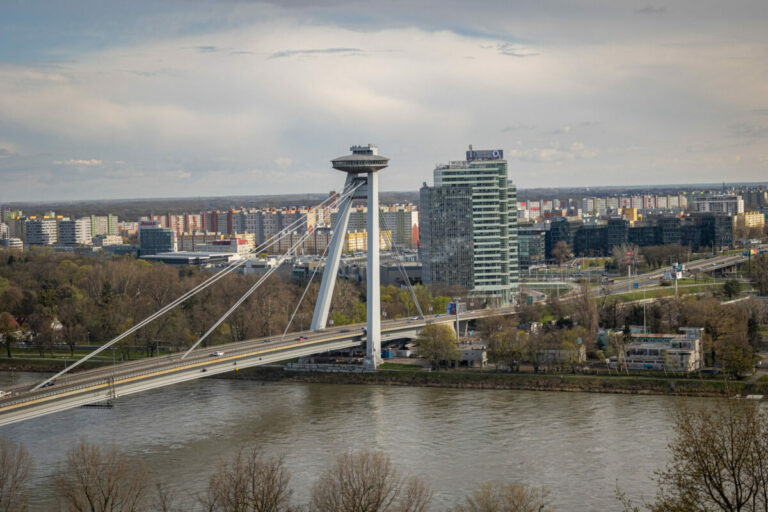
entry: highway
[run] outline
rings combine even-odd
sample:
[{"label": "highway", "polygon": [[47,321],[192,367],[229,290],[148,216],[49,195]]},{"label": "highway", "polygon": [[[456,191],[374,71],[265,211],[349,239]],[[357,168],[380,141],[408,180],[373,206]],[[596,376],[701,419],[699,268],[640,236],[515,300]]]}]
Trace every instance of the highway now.
[{"label": "highway", "polygon": [[[364,323],[330,328],[317,332],[307,331],[290,333],[285,339],[262,338],[198,349],[182,360],[180,353],[122,363],[65,375],[39,390],[31,391],[33,384],[4,389],[0,401],[0,426],[84,405],[112,400],[127,395],[195,379],[304,356],[358,346],[366,340],[362,330]],[[414,338],[420,329],[431,323],[453,323],[456,317],[443,314],[429,316],[422,319],[410,318],[382,321],[382,342],[405,338]],[[500,308],[469,311],[460,315],[463,320],[514,313],[513,305]]]}]

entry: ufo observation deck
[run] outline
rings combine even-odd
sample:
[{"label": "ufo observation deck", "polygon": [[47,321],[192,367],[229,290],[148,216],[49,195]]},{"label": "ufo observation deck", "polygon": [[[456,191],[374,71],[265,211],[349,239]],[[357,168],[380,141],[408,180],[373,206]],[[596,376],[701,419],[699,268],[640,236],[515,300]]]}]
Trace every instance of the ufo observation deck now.
[{"label": "ufo observation deck", "polygon": [[370,144],[366,146],[351,146],[352,154],[336,158],[331,161],[333,168],[342,171],[353,174],[366,173],[373,173],[387,167],[389,159],[378,154],[378,148]]}]

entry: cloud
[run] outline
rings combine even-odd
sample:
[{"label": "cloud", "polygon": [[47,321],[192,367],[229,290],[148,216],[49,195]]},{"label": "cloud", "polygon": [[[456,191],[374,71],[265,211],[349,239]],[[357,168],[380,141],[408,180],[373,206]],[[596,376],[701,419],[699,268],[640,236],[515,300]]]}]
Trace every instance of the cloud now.
[{"label": "cloud", "polygon": [[269,59],[274,59],[298,56],[327,55],[341,54],[350,55],[358,55],[363,53],[363,50],[356,48],[337,47],[335,48],[311,49],[289,50],[285,50],[272,53],[269,57]]},{"label": "cloud", "polygon": [[289,157],[285,156],[282,156],[275,159],[274,160],[275,164],[279,166],[280,167],[286,167],[290,166],[293,162],[293,159]]},{"label": "cloud", "polygon": [[651,15],[658,15],[662,14],[666,12],[666,8],[662,6],[657,6],[648,4],[643,7],[636,9],[635,12],[636,14]]},{"label": "cloud", "polygon": [[51,162],[55,165],[82,166],[97,166],[103,164],[102,160],[94,159],[71,159],[64,161],[58,160]]},{"label": "cloud", "polygon": [[502,43],[495,46],[500,55],[522,58],[536,56],[540,54],[529,50],[522,46],[516,44],[510,43]]},{"label": "cloud", "polygon": [[524,131],[531,130],[535,129],[535,125],[522,123],[516,123],[503,127],[500,131],[504,133],[519,131]]},{"label": "cloud", "polygon": [[738,123],[730,126],[729,129],[731,137],[749,139],[765,138],[768,137],[768,126],[756,125],[745,123]]},{"label": "cloud", "polygon": [[510,159],[515,159],[526,162],[535,162],[542,163],[547,162],[556,163],[587,159],[592,159],[598,156],[598,151],[587,147],[584,143],[579,142],[575,142],[570,145],[565,147],[555,146],[547,148],[515,149],[507,151],[506,156]]},{"label": "cloud", "polygon": [[216,46],[212,45],[199,45],[191,48],[197,51],[197,52],[204,53],[212,53],[220,51],[220,50],[221,49]]}]

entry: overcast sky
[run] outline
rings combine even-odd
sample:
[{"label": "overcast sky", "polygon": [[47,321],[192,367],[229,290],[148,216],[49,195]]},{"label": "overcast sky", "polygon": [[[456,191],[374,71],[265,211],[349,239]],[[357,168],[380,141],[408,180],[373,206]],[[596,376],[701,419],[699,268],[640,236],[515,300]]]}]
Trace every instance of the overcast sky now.
[{"label": "overcast sky", "polygon": [[351,144],[375,143],[392,162],[380,177],[383,190],[415,190],[431,178],[434,164],[463,158],[467,146],[504,149],[512,180],[520,187],[649,184],[768,180],[768,3],[764,0],[587,1],[579,0],[417,1],[204,1],[4,0],[0,4],[0,201],[326,192],[343,184],[342,174],[329,168],[329,159],[347,153]]}]

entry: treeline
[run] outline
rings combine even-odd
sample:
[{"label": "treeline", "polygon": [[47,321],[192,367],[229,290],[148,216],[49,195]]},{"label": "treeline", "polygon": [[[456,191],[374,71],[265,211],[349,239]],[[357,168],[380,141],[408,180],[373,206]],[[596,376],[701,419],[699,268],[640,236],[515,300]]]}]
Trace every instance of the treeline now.
[{"label": "treeline", "polygon": [[[193,500],[187,499],[183,505],[167,484],[148,472],[142,463],[132,461],[113,446],[106,449],[83,441],[68,451],[65,461],[50,479],[55,500],[62,511],[73,512],[230,512],[424,512],[430,509],[434,493],[423,478],[402,473],[384,453],[376,451],[345,452],[336,457],[318,477],[312,486],[308,504],[295,504],[290,474],[281,458],[267,458],[254,449],[242,449],[229,461],[221,460],[210,476],[207,488],[198,490]],[[513,483],[489,482],[481,485],[452,508],[452,512],[551,512],[548,489]],[[32,461],[25,447],[3,438],[0,442],[0,511],[26,512],[29,489],[28,479]]]},{"label": "treeline", "polygon": [[[115,258],[54,253],[48,249],[26,251],[0,251],[0,340],[5,343],[8,356],[19,331],[42,355],[57,345],[66,344],[74,354],[75,346],[86,344],[99,346],[139,322],[208,278],[210,273],[187,267],[175,267],[127,258]],[[288,271],[282,275],[278,272],[260,286],[205,342],[215,344],[259,337],[282,335],[291,320],[290,331],[305,330],[310,326],[320,281],[319,276],[314,280],[298,308],[306,283],[293,280]],[[230,274],[175,309],[120,342],[116,348],[124,358],[130,358],[130,347],[142,346],[150,356],[160,347],[177,351],[189,346],[217,320],[258,280],[258,276]],[[336,283],[330,316],[336,326],[365,320],[365,288],[360,284],[340,279]],[[415,314],[416,309],[409,293],[392,287],[382,289],[382,308],[389,319]],[[417,286],[416,294],[423,309],[444,310],[448,297],[433,296],[428,288]]]}]

